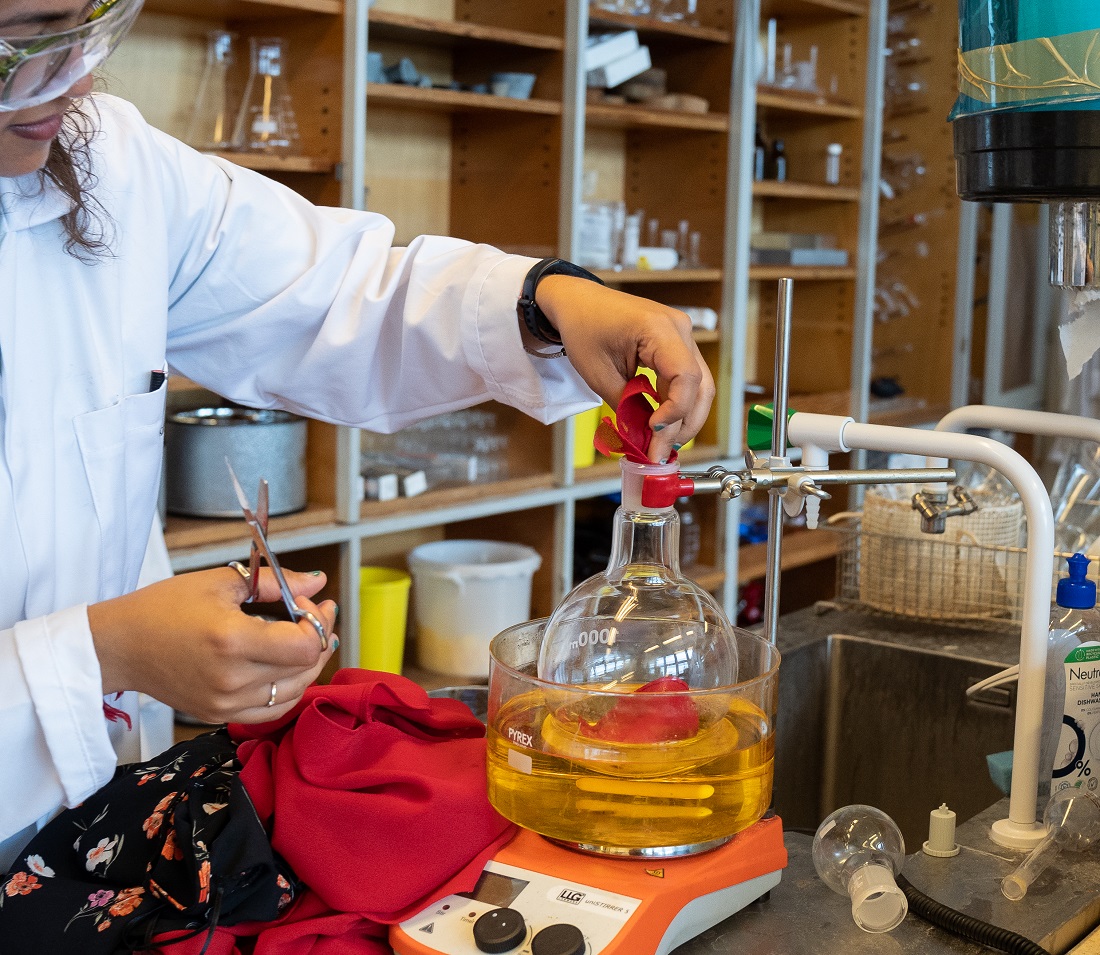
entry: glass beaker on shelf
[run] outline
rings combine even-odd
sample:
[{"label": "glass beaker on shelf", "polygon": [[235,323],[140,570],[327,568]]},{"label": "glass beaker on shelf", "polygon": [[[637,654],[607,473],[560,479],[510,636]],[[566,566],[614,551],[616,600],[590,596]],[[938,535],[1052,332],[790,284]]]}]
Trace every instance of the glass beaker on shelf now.
[{"label": "glass beaker on shelf", "polygon": [[251,49],[251,69],[235,127],[233,140],[235,148],[247,152],[290,155],[298,151],[298,129],[285,74],[286,46],[284,39],[273,37],[263,38],[255,37],[250,39]]},{"label": "glass beaker on shelf", "polygon": [[214,30],[207,33],[207,49],[205,66],[200,82],[194,110],[185,137],[187,143],[197,149],[207,151],[227,150],[232,148],[232,137],[235,119],[230,108],[228,92],[228,76],[234,61],[234,42],[237,35],[223,30]]}]

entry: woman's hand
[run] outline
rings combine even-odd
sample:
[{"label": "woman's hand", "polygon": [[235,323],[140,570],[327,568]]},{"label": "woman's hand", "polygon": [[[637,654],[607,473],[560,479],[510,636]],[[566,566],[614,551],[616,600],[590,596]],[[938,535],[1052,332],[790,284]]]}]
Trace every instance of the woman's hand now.
[{"label": "woman's hand", "polygon": [[538,282],[536,302],[560,335],[570,361],[589,386],[614,408],[625,385],[642,365],[656,371],[657,391],[662,403],[650,420],[655,433],[649,451],[652,461],[666,460],[673,450],[695,437],[707,417],[716,391],[712,376],[693,339],[689,318],[678,310],[580,278],[552,274]]},{"label": "woman's hand", "polygon": [[[325,667],[339,643],[332,638],[324,651],[315,628],[308,622],[269,621],[242,612],[241,605],[249,595],[249,583],[235,570],[228,567],[184,574],[88,607],[88,616],[96,652],[100,662],[104,695],[128,689],[144,692],[178,710],[212,723],[267,721],[287,712]],[[284,571],[297,606],[316,615],[329,635],[335,626],[337,607],[330,599],[317,606],[308,599],[323,589],[326,576]],[[272,572],[265,567],[260,572],[259,603],[280,601],[280,592]],[[268,707],[274,683],[276,703]]]}]

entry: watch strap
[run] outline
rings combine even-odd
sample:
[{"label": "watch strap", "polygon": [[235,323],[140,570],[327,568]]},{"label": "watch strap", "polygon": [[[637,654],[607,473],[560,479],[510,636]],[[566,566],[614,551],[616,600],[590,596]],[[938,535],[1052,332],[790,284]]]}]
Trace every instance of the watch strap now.
[{"label": "watch strap", "polygon": [[535,296],[539,282],[548,275],[566,275],[581,278],[603,284],[602,280],[591,272],[568,261],[556,258],[547,258],[539,261],[530,269],[525,278],[518,304],[518,310],[520,318],[527,330],[535,340],[548,344],[560,346],[562,342],[559,334],[536,303]]}]

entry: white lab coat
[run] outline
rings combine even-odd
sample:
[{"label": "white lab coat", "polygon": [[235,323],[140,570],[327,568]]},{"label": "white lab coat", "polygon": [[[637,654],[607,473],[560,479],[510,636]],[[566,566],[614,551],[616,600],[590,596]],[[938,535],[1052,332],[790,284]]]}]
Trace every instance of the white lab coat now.
[{"label": "white lab coat", "polygon": [[531,358],[523,349],[516,313],[516,298],[531,260],[449,238],[421,237],[406,248],[393,248],[393,225],[380,215],[318,207],[257,174],[199,154],[146,125],[133,107],[113,97],[96,96],[101,130],[94,145],[97,194],[110,218],[113,255],[85,265],[64,251],[59,217],[68,207],[58,192],[40,193],[37,176],[0,180],[0,728],[0,873],[40,822],[63,805],[74,805],[112,778],[117,756],[102,709],[101,678],[87,622],[86,606],[135,588],[157,502],[166,388],[150,389],[150,372],[165,366],[237,402],[375,430],[391,431],[426,416],[495,398],[547,422],[591,407],[597,401],[566,361]]}]

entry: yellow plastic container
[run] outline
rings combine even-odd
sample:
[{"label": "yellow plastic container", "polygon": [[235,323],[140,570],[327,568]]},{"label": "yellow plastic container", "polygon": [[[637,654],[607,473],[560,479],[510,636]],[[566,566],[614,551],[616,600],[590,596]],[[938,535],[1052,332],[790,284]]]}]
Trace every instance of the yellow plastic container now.
[{"label": "yellow plastic container", "polygon": [[580,413],[574,416],[574,467],[579,468],[589,467],[594,464],[596,459],[596,452],[593,442],[597,428],[606,405],[601,408],[594,408]]},{"label": "yellow plastic container", "polygon": [[402,669],[411,578],[407,572],[390,568],[369,566],[360,568],[360,632],[359,667],[372,670],[399,673]]}]

